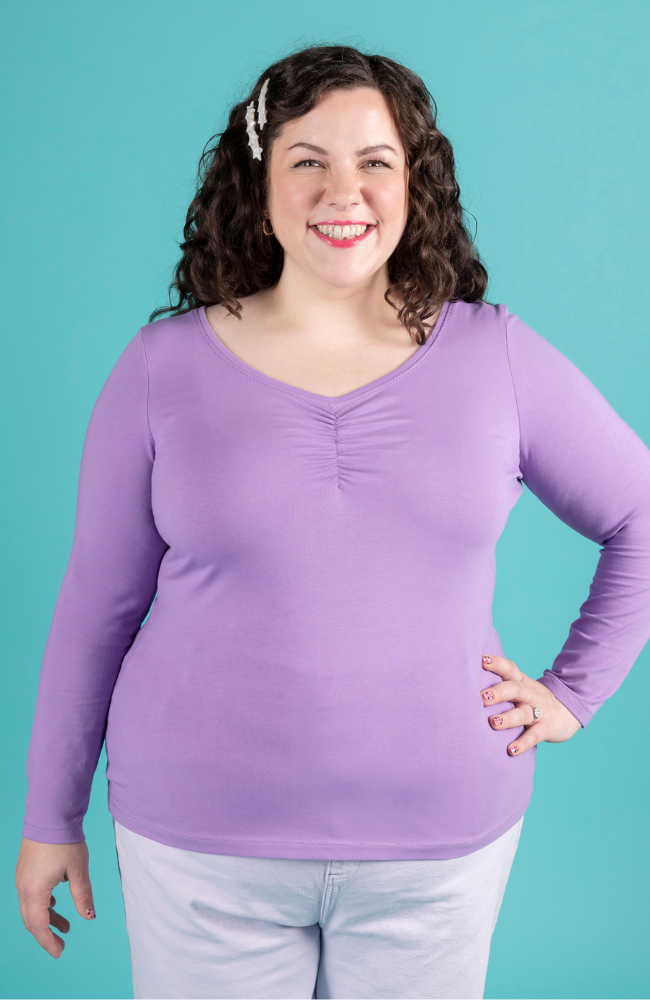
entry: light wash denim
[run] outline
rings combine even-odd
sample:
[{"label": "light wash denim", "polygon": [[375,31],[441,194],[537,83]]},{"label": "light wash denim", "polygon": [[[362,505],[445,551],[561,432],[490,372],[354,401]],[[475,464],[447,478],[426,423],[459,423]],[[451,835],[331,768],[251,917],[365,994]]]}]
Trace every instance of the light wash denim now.
[{"label": "light wash denim", "polygon": [[385,1000],[389,998],[467,1000],[483,997],[490,943],[520,834],[522,820],[491,844],[467,856],[446,860],[330,861],[244,857],[193,852],[163,845],[133,832],[114,822],[136,1000],[217,1000],[247,1000],[309,998]]}]

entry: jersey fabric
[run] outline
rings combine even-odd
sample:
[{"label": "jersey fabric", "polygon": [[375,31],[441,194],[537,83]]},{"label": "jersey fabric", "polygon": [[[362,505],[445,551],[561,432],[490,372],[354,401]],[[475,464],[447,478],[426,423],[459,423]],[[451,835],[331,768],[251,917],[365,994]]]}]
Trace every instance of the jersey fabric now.
[{"label": "jersey fabric", "polygon": [[335,398],[279,382],[237,358],[213,333],[203,308],[147,325],[128,343],[102,389],[90,419],[82,455],[74,542],[45,649],[29,756],[25,836],[48,844],[80,841],[95,767],[106,738],[110,812],[123,827],[166,845],[207,853],[280,858],[381,860],[454,858],[493,842],[523,816],[531,794],[536,751],[511,758],[505,749],[523,730],[493,731],[487,718],[513,705],[484,706],[479,692],[501,678],[482,668],[482,654],[504,654],[492,621],[496,544],[525,484],[563,522],[602,547],[590,592],[542,681],[584,726],[620,684],[650,635],[650,451],[583,374],[559,351],[500,304],[447,302],[431,335],[411,357],[391,373]]}]

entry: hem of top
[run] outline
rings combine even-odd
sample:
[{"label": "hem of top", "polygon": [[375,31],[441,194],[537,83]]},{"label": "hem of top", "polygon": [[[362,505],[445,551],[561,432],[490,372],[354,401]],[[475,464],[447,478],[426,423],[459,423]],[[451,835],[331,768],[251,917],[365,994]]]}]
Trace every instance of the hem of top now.
[{"label": "hem of top", "polygon": [[337,397],[329,397],[293,386],[258,371],[229,351],[212,330],[205,314],[205,306],[194,308],[188,315],[192,316],[204,341],[214,354],[240,374],[269,388],[295,398],[328,408],[337,410],[349,403],[352,404],[368,395],[374,394],[418,368],[430,355],[441,340],[448,326],[448,320],[452,312],[456,300],[447,300],[443,305],[439,319],[431,333],[420,349],[427,348],[421,352],[417,351],[396,369],[366,385]]},{"label": "hem of top", "polygon": [[269,841],[240,838],[217,837],[211,838],[180,835],[154,826],[126,813],[113,802],[109,800],[109,810],[114,820],[129,831],[166,846],[198,853],[250,857],[285,859],[324,860],[449,860],[471,854],[489,845],[509,830],[524,816],[530,801],[530,794],[524,803],[489,832],[471,841],[454,844],[363,843],[342,841],[328,843],[283,841],[279,840]]}]

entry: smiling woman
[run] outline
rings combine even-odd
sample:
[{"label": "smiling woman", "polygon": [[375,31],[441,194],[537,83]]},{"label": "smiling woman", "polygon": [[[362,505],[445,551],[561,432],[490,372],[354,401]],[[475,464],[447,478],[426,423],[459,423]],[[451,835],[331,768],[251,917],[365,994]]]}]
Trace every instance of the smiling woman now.
[{"label": "smiling woman", "polygon": [[[354,49],[324,46],[299,52],[266,69],[247,98],[233,107],[226,130],[208,144],[200,163],[200,184],[188,212],[181,257],[174,281],[175,300],[171,308],[155,310],[151,318],[172,311],[177,314],[199,306],[220,303],[230,312],[240,313],[241,298],[276,285],[283,273],[287,248],[276,228],[276,240],[265,237],[264,219],[276,215],[271,202],[277,196],[301,200],[301,225],[373,223],[372,259],[377,260],[386,249],[387,286],[381,290],[397,307],[398,318],[419,344],[424,342],[431,320],[443,302],[455,299],[471,302],[482,298],[488,277],[465,226],[451,144],[437,127],[435,106],[421,78],[405,67],[385,57],[363,55]],[[258,101],[265,85],[266,122],[259,131],[261,158],[252,157],[246,125],[246,108]],[[379,227],[375,214],[385,198],[390,198],[390,210]],[[300,173],[294,185],[275,187],[283,173]],[[327,184],[326,203],[312,200],[305,217],[308,196],[313,198]],[[352,200],[344,216],[336,207],[341,194]],[[362,200],[371,191],[380,201],[375,207]],[[349,190],[333,192],[332,185]]]},{"label": "smiling woman", "polygon": [[[25,926],[57,958],[70,924],[54,910],[53,887],[65,877],[82,916],[95,918],[82,823],[104,735],[136,998],[481,998],[490,942],[531,791],[536,743],[569,740],[619,686],[650,633],[650,452],[572,363],[507,309],[483,301],[487,275],[465,228],[450,143],[436,128],[433,104],[422,81],[399,63],[350,48],[306,49],[268,68],[204,154],[168,309],[157,310],[120,356],[94,408],[84,445],[74,545],[46,647],[28,763],[29,793],[17,880]],[[592,589],[553,664],[535,681],[505,656],[491,619],[496,544],[524,483],[561,519],[602,547]]]},{"label": "smiling woman", "polygon": [[[311,111],[294,121],[288,121],[267,152],[264,220],[272,227],[275,244],[282,251],[282,274],[272,287],[245,297],[238,309],[229,303],[209,305],[205,312],[214,332],[231,352],[254,367],[292,385],[335,397],[389,372],[419,347],[404,325],[388,295],[388,263],[402,239],[408,216],[408,166],[405,151],[385,98],[376,88],[360,87],[328,92]],[[432,306],[429,287],[427,307],[419,306],[418,324],[431,326],[438,312],[438,303]],[[323,324],[323,301],[333,313]]]},{"label": "smiling woman", "polygon": [[[288,260],[305,261],[305,255],[316,254],[313,265],[315,277],[326,261],[330,283],[334,265],[340,269],[338,287],[348,287],[377,271],[391,256],[402,237],[408,212],[408,172],[405,153],[385,99],[377,90],[364,87],[350,91],[335,91],[329,94],[309,113],[297,122],[288,123],[274,144],[269,171],[269,215],[275,226],[278,240],[284,249],[286,270]],[[364,244],[363,250],[351,257],[324,255],[310,235],[331,247],[345,249]],[[328,138],[328,149],[322,148],[306,139],[315,135]],[[292,231],[296,238],[307,235],[303,246],[291,248]],[[346,219],[332,218],[331,211],[348,211]],[[307,150],[317,154],[319,158],[297,159]],[[390,139],[391,145],[384,141],[359,145],[372,138]]]}]

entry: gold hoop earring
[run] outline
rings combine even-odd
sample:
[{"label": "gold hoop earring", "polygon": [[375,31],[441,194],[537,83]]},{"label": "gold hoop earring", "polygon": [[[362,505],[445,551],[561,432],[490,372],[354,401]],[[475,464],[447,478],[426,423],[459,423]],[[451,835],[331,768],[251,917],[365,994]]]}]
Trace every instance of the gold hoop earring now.
[{"label": "gold hoop earring", "polygon": [[272,227],[270,232],[267,232],[266,225],[267,221],[267,217],[264,217],[263,220],[262,228],[263,232],[266,236],[270,236],[274,235],[274,231]]}]

